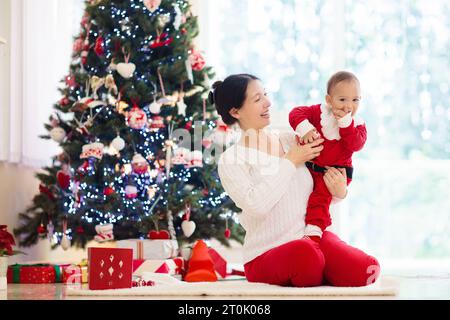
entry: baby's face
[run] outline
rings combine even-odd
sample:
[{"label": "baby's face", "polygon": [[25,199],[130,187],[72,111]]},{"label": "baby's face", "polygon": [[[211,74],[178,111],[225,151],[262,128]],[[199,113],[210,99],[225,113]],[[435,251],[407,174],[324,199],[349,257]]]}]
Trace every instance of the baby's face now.
[{"label": "baby's face", "polygon": [[341,110],[347,113],[351,113],[353,117],[358,110],[361,98],[361,95],[359,82],[352,80],[350,81],[342,81],[336,84],[331,90],[330,94],[326,96],[326,100],[329,106],[330,105],[332,109],[337,110],[335,109]]}]

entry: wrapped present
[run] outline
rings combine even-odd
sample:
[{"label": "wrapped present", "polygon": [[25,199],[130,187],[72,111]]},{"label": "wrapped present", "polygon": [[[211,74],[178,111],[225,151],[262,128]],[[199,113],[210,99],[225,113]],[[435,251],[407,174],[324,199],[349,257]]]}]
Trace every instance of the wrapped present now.
[{"label": "wrapped present", "polygon": [[209,247],[208,252],[214,263],[214,268],[218,277],[222,278],[226,278],[227,274],[227,261],[214,249]]},{"label": "wrapped present", "polygon": [[184,272],[185,266],[185,261],[181,258],[173,258],[175,259],[157,260],[133,260],[133,276],[141,277],[145,273],[160,273],[172,275],[180,275]]},{"label": "wrapped present", "polygon": [[7,276],[8,283],[35,284],[42,284],[57,283],[62,281],[61,267],[57,265],[43,264],[23,265],[17,264],[8,267]]},{"label": "wrapped present", "polygon": [[121,289],[126,288],[132,288],[132,271],[133,249],[114,248],[92,248],[91,246],[88,250],[89,290]]},{"label": "wrapped present", "polygon": [[62,270],[62,283],[69,284],[75,284],[88,283],[88,266],[86,265],[80,264],[76,265],[74,264],[70,264],[68,265],[62,265],[60,266]]},{"label": "wrapped present", "polygon": [[137,260],[164,260],[178,257],[178,242],[175,240],[147,240],[131,239],[129,240],[125,240],[117,241],[117,248],[129,248],[133,249],[133,258]]}]

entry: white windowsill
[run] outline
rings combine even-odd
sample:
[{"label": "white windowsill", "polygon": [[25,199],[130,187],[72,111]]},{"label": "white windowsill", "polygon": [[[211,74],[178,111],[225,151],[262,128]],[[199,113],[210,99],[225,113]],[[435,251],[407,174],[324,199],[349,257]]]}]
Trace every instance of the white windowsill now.
[{"label": "white windowsill", "polygon": [[5,39],[1,37],[0,38],[0,44],[7,44],[7,43],[6,39]]}]

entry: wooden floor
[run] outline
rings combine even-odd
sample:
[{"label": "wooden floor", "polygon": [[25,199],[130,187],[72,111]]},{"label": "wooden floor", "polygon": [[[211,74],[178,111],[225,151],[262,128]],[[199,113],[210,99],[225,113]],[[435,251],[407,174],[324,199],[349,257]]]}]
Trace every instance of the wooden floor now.
[{"label": "wooden floor", "polygon": [[[396,278],[400,283],[399,295],[394,297],[357,297],[357,299],[399,299],[403,300],[412,299],[429,300],[427,299],[450,300],[450,276],[422,276],[418,277],[410,276],[397,276]],[[71,297],[66,296],[66,286],[62,284],[40,285],[30,285],[10,284],[7,291],[0,291],[0,300],[77,300],[112,299],[107,297]],[[190,298],[181,297],[163,297],[159,298],[151,297],[147,298],[143,297],[133,297],[133,301],[141,299],[148,300],[153,300],[157,299],[162,300],[185,300]],[[195,297],[191,300],[211,299],[214,300],[223,300],[216,297]],[[347,299],[344,297],[312,297],[315,299]],[[264,300],[286,299],[286,297],[264,297]],[[245,300],[257,299],[261,301],[261,297],[245,297]],[[298,299],[312,299],[307,297],[298,297]],[[243,299],[238,297],[233,297],[234,300],[238,300]],[[296,297],[289,297],[289,300],[296,299]],[[349,299],[355,299],[355,297],[346,297]]]}]

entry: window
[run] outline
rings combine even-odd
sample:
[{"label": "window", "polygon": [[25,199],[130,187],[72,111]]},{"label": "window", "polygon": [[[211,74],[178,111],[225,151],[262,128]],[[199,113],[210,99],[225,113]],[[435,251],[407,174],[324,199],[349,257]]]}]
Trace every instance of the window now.
[{"label": "window", "polygon": [[0,161],[5,161],[24,164],[37,168],[51,163],[51,158],[58,153],[59,148],[53,142],[40,139],[39,135],[48,134],[44,127],[53,111],[52,106],[62,97],[58,91],[59,82],[69,71],[73,38],[80,29],[79,25],[84,7],[84,0],[42,0],[38,1],[26,0],[7,0],[2,2],[2,10],[1,15],[6,17],[2,22],[1,27],[6,29],[5,36],[9,38],[8,43],[1,49],[7,51],[6,58],[0,65],[2,71],[0,83],[7,83],[6,89],[1,90],[0,125]]},{"label": "window", "polygon": [[248,72],[260,76],[271,94],[275,113],[274,127],[288,127],[287,117],[289,110],[296,106],[323,102],[327,78],[338,69],[352,70],[361,79],[363,94],[361,115],[368,126],[369,138],[365,148],[354,156],[355,177],[350,187],[350,196],[341,209],[338,232],[345,240],[384,259],[450,259],[450,200],[448,196],[450,185],[450,118],[448,56],[450,50],[448,17],[450,13],[450,5],[446,0],[390,1],[385,0],[373,2],[358,0],[315,1],[228,0],[224,1],[199,1],[202,45],[210,65],[215,67],[218,79],[233,73]]}]

